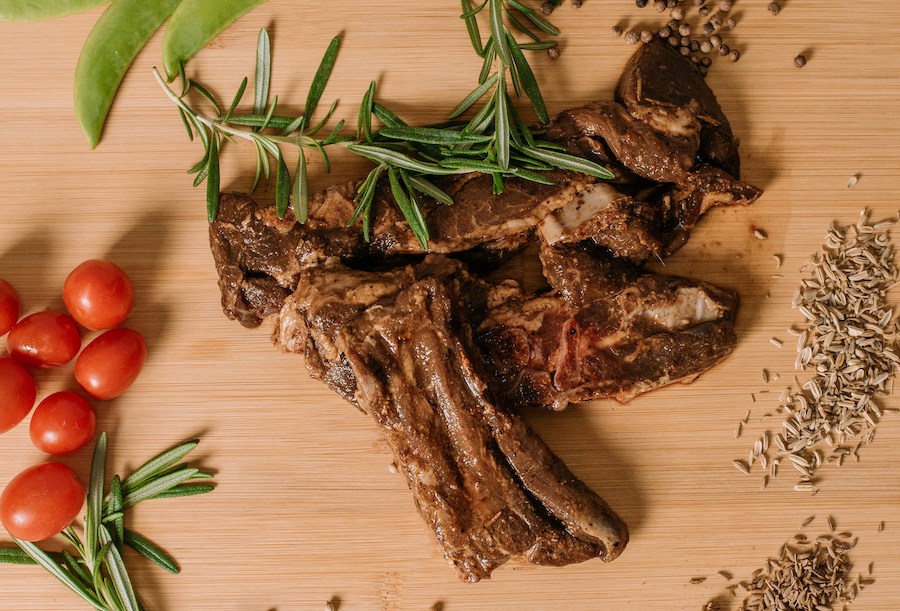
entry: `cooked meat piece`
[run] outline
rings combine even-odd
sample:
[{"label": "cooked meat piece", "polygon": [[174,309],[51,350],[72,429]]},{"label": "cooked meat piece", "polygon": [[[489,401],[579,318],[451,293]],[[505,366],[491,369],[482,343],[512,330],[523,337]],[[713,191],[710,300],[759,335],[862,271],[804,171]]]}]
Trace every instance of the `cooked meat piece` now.
[{"label": "cooked meat piece", "polygon": [[577,243],[552,245],[546,240],[541,240],[540,249],[540,258],[543,274],[549,285],[575,310],[593,302],[608,300],[614,297],[640,277],[643,272],[640,267],[621,257],[613,256],[608,249],[588,241]]},{"label": "cooked meat piece", "polygon": [[546,135],[548,139],[563,142],[586,137],[601,140],[621,164],[638,176],[657,182],[680,182],[694,164],[699,143],[699,124],[694,120],[693,131],[690,125],[685,125],[682,135],[664,134],[647,123],[632,116],[624,106],[612,101],[590,103],[581,107],[564,111],[555,117],[547,128]]},{"label": "cooked meat piece", "polygon": [[[298,224],[290,211],[284,219],[278,219],[272,206],[259,206],[247,195],[225,192],[220,199],[219,216],[210,226],[211,246],[219,273],[223,307],[226,315],[249,327],[257,326],[266,317],[277,311],[284,298],[295,289],[299,272],[332,256],[358,266],[369,266],[385,258],[425,254],[394,203],[388,188],[382,185],[373,204],[373,241],[367,244],[358,226],[347,227],[356,206],[353,200],[359,181],[351,181],[311,195],[309,206],[309,219],[305,225]],[[533,237],[533,229],[544,216],[572,198],[573,194],[594,181],[592,177],[562,171],[546,173],[556,184],[546,185],[524,180],[508,179],[503,194],[492,195],[492,176],[477,174],[453,177],[440,183],[455,200],[454,206],[445,206],[425,197],[419,201],[432,236],[428,251],[440,253],[458,253],[482,264],[495,263],[524,247]]]},{"label": "cooked meat piece", "polygon": [[665,211],[659,202],[653,203],[644,202],[624,194],[605,183],[596,183],[577,193],[573,199],[543,219],[539,225],[542,241],[554,246],[590,241],[609,250],[615,256],[636,263],[641,263],[652,257],[658,257],[665,247],[660,238],[664,232],[662,227]]},{"label": "cooked meat piece", "polygon": [[730,125],[714,94],[695,65],[659,37],[643,45],[632,55],[620,77],[616,92],[616,100],[623,104],[633,116],[652,126],[661,133],[679,137],[686,132],[693,135],[696,120],[700,122],[700,143],[698,152],[701,159],[723,169],[734,177],[740,177],[740,162],[737,139],[732,132]]},{"label": "cooked meat piece", "polygon": [[543,219],[539,225],[540,236],[551,245],[572,244],[588,240],[607,249],[611,255],[636,263],[642,263],[652,257],[660,258],[671,255],[687,242],[693,228],[703,214],[717,205],[746,205],[756,200],[762,193],[759,189],[749,184],[734,179],[722,170],[702,163],[685,176],[680,184],[673,185],[666,190],[658,188],[634,197],[625,195],[606,183],[596,183],[577,193],[574,198]]},{"label": "cooked meat piece", "polygon": [[282,311],[276,339],[294,351],[303,343],[307,354],[317,353],[326,370],[343,369],[338,390],[375,420],[393,451],[397,465],[406,478],[420,512],[434,530],[445,555],[465,581],[478,581],[511,557],[521,557],[538,564],[562,565],[598,557],[608,561],[620,554],[628,539],[626,526],[599,497],[578,480],[519,418],[496,407],[480,370],[480,358],[470,345],[469,310],[485,306],[484,284],[468,276],[461,264],[431,255],[422,264],[393,272],[362,272],[350,270],[334,260],[304,272],[298,290]]},{"label": "cooked meat piece", "polygon": [[679,278],[646,274],[627,282],[637,269],[613,260],[617,275],[600,275],[601,288],[591,291],[566,283],[591,277],[593,270],[576,264],[602,268],[602,261],[575,247],[568,247],[575,255],[568,266],[581,272],[549,277],[565,297],[555,295],[508,300],[492,310],[478,328],[475,340],[499,386],[498,391],[516,406],[564,409],[569,403],[605,398],[626,402],[644,392],[675,382],[688,382],[732,352],[736,344],[733,323],[737,305],[737,295],[702,282]]},{"label": "cooked meat piece", "polygon": [[666,244],[661,256],[669,256],[682,247],[687,241],[700,217],[713,207],[720,206],[749,205],[763,193],[760,189],[748,183],[737,180],[722,170],[709,165],[700,164],[690,173],[682,184],[676,185],[662,197],[661,208],[668,211],[664,225],[666,234],[661,240]]}]

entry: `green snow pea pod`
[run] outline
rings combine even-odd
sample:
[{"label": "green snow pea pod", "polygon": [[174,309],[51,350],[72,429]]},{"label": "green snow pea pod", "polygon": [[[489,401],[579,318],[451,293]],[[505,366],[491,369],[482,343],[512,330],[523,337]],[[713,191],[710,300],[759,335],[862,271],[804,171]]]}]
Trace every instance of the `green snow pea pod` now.
[{"label": "green snow pea pod", "polygon": [[175,10],[182,0],[114,0],[98,20],[84,44],[76,69],[74,81],[74,98],[76,115],[92,149],[98,144],[107,115],[121,81],[134,59],[154,33]]},{"label": "green snow pea pod", "polygon": [[89,9],[108,2],[110,0],[0,0],[0,21],[36,21],[61,17]]},{"label": "green snow pea pod", "polygon": [[179,64],[187,61],[232,23],[264,0],[184,0],[173,15],[166,29],[163,44],[163,64],[169,80],[173,80],[179,73]]}]

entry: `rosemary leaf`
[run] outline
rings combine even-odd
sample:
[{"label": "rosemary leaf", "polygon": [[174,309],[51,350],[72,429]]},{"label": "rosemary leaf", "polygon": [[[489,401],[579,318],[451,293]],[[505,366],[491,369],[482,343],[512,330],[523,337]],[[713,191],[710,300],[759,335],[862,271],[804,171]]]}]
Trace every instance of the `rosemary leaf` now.
[{"label": "rosemary leaf", "polygon": [[214,490],[216,486],[209,484],[191,484],[183,483],[162,492],[156,494],[155,499],[183,497],[186,496],[193,496],[208,493]]},{"label": "rosemary leaf", "polygon": [[373,108],[376,85],[375,81],[372,81],[361,103],[359,111],[358,120],[357,139],[372,143],[372,138],[371,119]]},{"label": "rosemary leaf", "polygon": [[512,56],[524,90],[530,100],[540,122],[544,124],[548,123],[549,119],[546,107],[541,92],[534,75],[525,57],[515,40],[510,34],[509,39],[509,44]]},{"label": "rosemary leaf", "polygon": [[283,155],[279,148],[277,158],[277,169],[275,181],[275,193],[276,215],[280,218],[284,218],[290,203],[291,179]]},{"label": "rosemary leaf", "polygon": [[205,88],[201,84],[194,81],[190,81],[190,86],[199,93],[213,105],[216,115],[220,115],[220,111],[218,102],[214,95]]},{"label": "rosemary leaf", "polygon": [[264,113],[268,103],[271,64],[270,41],[267,29],[261,28],[258,39],[254,96],[254,113],[259,114]]},{"label": "rosemary leaf", "polygon": [[509,167],[509,115],[507,107],[508,99],[506,89],[504,68],[501,66],[499,73],[498,85],[495,91],[496,108],[495,123],[495,140],[497,160],[499,166],[502,171],[506,171]]},{"label": "rosemary leaf", "polygon": [[479,76],[479,83],[483,82],[488,78],[496,58],[496,52],[493,38],[489,38],[485,46],[482,67]]},{"label": "rosemary leaf", "polygon": [[432,163],[422,162],[402,153],[381,147],[369,145],[351,144],[346,147],[351,151],[368,158],[378,163],[383,163],[390,166],[394,166],[417,172],[434,175],[445,174],[453,174],[459,172]]},{"label": "rosemary leaf", "polygon": [[221,122],[226,124],[260,128],[264,125],[273,129],[286,130],[296,119],[292,117],[272,114],[270,117],[267,110],[264,114],[255,114],[257,113],[233,115],[222,119]]},{"label": "rosemary leaf", "polygon": [[294,177],[292,204],[296,219],[302,224],[306,224],[308,217],[308,192],[307,169],[305,155],[301,146],[298,150],[298,159]]},{"label": "rosemary leaf", "polygon": [[547,185],[551,185],[555,184],[554,181],[548,178],[544,175],[527,169],[517,168],[515,172],[515,176],[527,180],[541,184]]},{"label": "rosemary leaf", "polygon": [[158,547],[152,542],[141,535],[129,529],[125,529],[124,534],[124,543],[159,566],[172,573],[176,574],[180,573],[180,569],[172,557],[167,554]]},{"label": "rosemary leaf", "polygon": [[142,484],[124,496],[123,501],[123,508],[128,508],[142,501],[156,497],[156,495],[192,478],[199,470],[192,467],[183,467],[168,474],[148,481]]},{"label": "rosemary leaf", "polygon": [[[561,33],[559,30],[535,11],[533,10],[528,10],[527,12],[522,11],[523,15],[536,26],[548,34],[553,36],[557,36]],[[519,3],[514,3],[510,0],[510,4],[515,4],[521,6]]]},{"label": "rosemary leaf", "polygon": [[374,103],[373,106],[373,112],[378,119],[387,127],[396,127],[407,126],[407,123],[402,120],[398,116],[388,109],[380,104]]},{"label": "rosemary leaf", "polygon": [[0,547],[0,564],[36,565],[37,563],[34,558],[33,558],[22,549],[17,547]]},{"label": "rosemary leaf", "polygon": [[100,538],[103,543],[109,545],[105,561],[110,576],[119,600],[123,603],[125,611],[139,611],[140,607],[137,600],[135,593],[122,557],[118,548],[113,543],[112,537],[108,530],[105,526],[100,525]]},{"label": "rosemary leaf", "polygon": [[286,136],[298,130],[302,131],[305,126],[306,122],[306,116],[302,115],[297,117],[289,124],[281,130],[280,135]]},{"label": "rosemary leaf", "polygon": [[72,577],[65,568],[60,565],[48,554],[33,543],[13,538],[13,539],[35,562],[44,568],[76,594],[96,609],[100,611],[106,611],[105,607],[95,594],[83,586],[80,581]]},{"label": "rosemary leaf", "polygon": [[381,175],[388,166],[382,162],[372,170],[367,176],[356,195],[358,201],[358,205],[351,218],[348,223],[348,226],[352,226],[362,215],[363,221],[363,230],[365,239],[369,241],[368,222],[369,211],[376,191],[378,181]]},{"label": "rosemary leaf", "polygon": [[[62,560],[71,577],[80,583],[80,585],[86,589],[92,587],[92,581],[91,577],[84,568],[83,561],[80,561],[67,551],[63,550],[61,554]],[[52,558],[55,554],[48,553]]]},{"label": "rosemary leaf", "polygon": [[135,488],[134,487],[159,474],[177,463],[193,450],[199,444],[199,440],[194,439],[179,444],[163,452],[152,458],[136,470],[123,481],[123,491],[127,493]]},{"label": "rosemary leaf", "polygon": [[180,107],[178,107],[179,113],[183,123],[188,135],[189,140],[193,141],[194,136],[192,127],[188,118],[184,110]]},{"label": "rosemary leaf", "polygon": [[461,0],[462,12],[461,19],[465,20],[467,29],[471,43],[476,53],[480,56],[483,52],[483,47],[479,29],[476,18],[477,12],[484,8],[486,2],[481,4],[477,10],[472,8],[471,0]]},{"label": "rosemary leaf", "polygon": [[503,0],[488,0],[489,16],[491,35],[491,39],[494,43],[494,47],[503,65],[509,66],[513,63],[510,55],[506,33],[506,29],[502,19],[503,11]]},{"label": "rosemary leaf", "polygon": [[482,98],[485,94],[496,82],[498,74],[495,74],[486,80],[464,98],[451,112],[448,117],[452,119],[462,114],[472,106],[477,101]]},{"label": "rosemary leaf", "polygon": [[84,552],[86,561],[95,567],[97,563],[95,555],[99,545],[99,532],[102,515],[103,495],[105,480],[105,465],[107,446],[107,438],[106,433],[102,432],[97,439],[92,460],[86,502],[86,511],[84,525],[84,535],[85,539]]},{"label": "rosemary leaf", "polygon": [[274,111],[277,104],[278,96],[275,96],[270,105],[262,125],[259,128],[260,131],[265,128],[270,126],[271,119],[274,114]]},{"label": "rosemary leaf", "polygon": [[603,179],[610,179],[615,176],[606,168],[590,161],[561,152],[552,151],[537,147],[524,147],[523,152],[539,160],[548,162],[559,168],[570,170],[597,177]]},{"label": "rosemary leaf", "polygon": [[547,50],[558,46],[558,43],[555,41],[540,41],[542,42],[522,43],[518,46],[524,50],[528,50],[532,51],[539,50]]},{"label": "rosemary leaf", "polygon": [[514,17],[513,13],[510,10],[507,15],[510,22],[515,28],[529,37],[532,41],[536,42],[540,42],[540,38],[528,29],[527,27]]},{"label": "rosemary leaf", "polygon": [[498,164],[475,159],[459,158],[451,157],[440,161],[441,166],[449,170],[453,170],[457,173],[479,172],[484,173],[502,173],[503,171]]},{"label": "rosemary leaf", "polygon": [[415,201],[410,199],[407,192],[401,184],[398,175],[400,171],[392,167],[389,170],[389,180],[392,194],[405,219],[407,220],[411,230],[416,237],[423,249],[427,251],[428,233],[425,224],[418,206]]},{"label": "rosemary leaf", "polygon": [[219,203],[219,188],[220,184],[219,163],[219,147],[218,136],[212,135],[209,141],[210,152],[207,167],[207,188],[206,192],[207,214],[209,222],[213,222],[217,216]]},{"label": "rosemary leaf", "polygon": [[450,206],[454,203],[452,198],[445,192],[423,177],[412,174],[409,174],[407,178],[409,183],[417,190],[421,193],[430,197],[436,201]]},{"label": "rosemary leaf", "polygon": [[244,77],[230,105],[228,110],[223,118],[227,120],[233,113],[243,97],[248,81],[247,77]]},{"label": "rosemary leaf", "polygon": [[[308,133],[309,136],[313,136],[319,132],[326,124],[333,114],[338,104],[338,100],[334,100],[330,106],[325,116],[320,121],[320,122],[310,129]],[[343,119],[338,122],[343,125],[344,121]]]},{"label": "rosemary leaf", "polygon": [[258,141],[254,141],[257,155],[256,158],[256,166],[254,180],[251,186],[251,193],[256,190],[262,172],[264,171],[266,178],[268,178],[269,172],[269,167],[267,154],[265,150]]},{"label": "rosemary leaf", "polygon": [[340,45],[340,35],[336,35],[331,41],[322,59],[308,91],[305,107],[304,115],[309,118],[313,115],[332,72],[337,56]]},{"label": "rosemary leaf", "polygon": [[121,551],[124,540],[124,526],[123,501],[123,496],[121,482],[119,475],[114,475],[110,485],[110,495],[111,501],[109,506],[113,516],[115,516],[112,521],[113,529],[111,532],[115,544]]},{"label": "rosemary leaf", "polygon": [[384,127],[379,132],[380,136],[401,141],[438,145],[454,145],[462,143],[469,143],[488,142],[492,138],[471,134],[467,134],[452,130],[423,127]]}]

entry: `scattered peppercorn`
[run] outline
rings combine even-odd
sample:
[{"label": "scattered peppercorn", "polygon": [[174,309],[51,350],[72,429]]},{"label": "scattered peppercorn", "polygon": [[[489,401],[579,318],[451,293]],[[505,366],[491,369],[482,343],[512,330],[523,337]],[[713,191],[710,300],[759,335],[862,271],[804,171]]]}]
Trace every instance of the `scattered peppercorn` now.
[{"label": "scattered peppercorn", "polygon": [[733,18],[729,18],[725,21],[725,25],[728,29],[732,29],[736,27],[736,20]]},{"label": "scattered peppercorn", "polygon": [[719,0],[718,5],[720,10],[724,12],[729,12],[732,7],[732,0]]},{"label": "scattered peppercorn", "polygon": [[719,52],[720,56],[727,56],[730,52],[730,47],[726,44],[722,43],[719,47]]},{"label": "scattered peppercorn", "polygon": [[633,45],[638,43],[640,39],[639,34],[633,30],[628,30],[625,34],[625,43]]},{"label": "scattered peppercorn", "polygon": [[648,0],[635,0],[635,5],[636,3],[637,8],[641,8],[641,9],[646,7],[648,3]]},{"label": "scattered peppercorn", "polygon": [[666,5],[665,0],[654,0],[654,7],[656,11],[661,13],[665,11],[666,9]]},{"label": "scattered peppercorn", "polygon": [[708,35],[710,35],[714,32],[715,28],[710,22],[707,22],[703,24],[702,29],[703,34]]},{"label": "scattered peppercorn", "polygon": [[773,1],[768,4],[768,11],[774,16],[779,14],[781,10],[781,7],[779,3]]},{"label": "scattered peppercorn", "polygon": [[648,30],[642,30],[640,34],[640,38],[642,42],[647,43],[651,42],[653,38],[653,34]]},{"label": "scattered peppercorn", "polygon": [[690,36],[691,32],[691,27],[688,23],[684,23],[679,26],[678,31],[681,36]]},{"label": "scattered peppercorn", "polygon": [[700,45],[699,41],[695,40],[691,40],[689,46],[690,49],[692,53],[696,53],[700,50]]},{"label": "scattered peppercorn", "polygon": [[580,8],[583,4],[583,0],[571,0],[571,5],[576,8]]},{"label": "scattered peppercorn", "polygon": [[551,2],[547,1],[541,4],[541,12],[545,15],[550,15],[553,11],[555,7]]},{"label": "scattered peppercorn", "polygon": [[560,51],[558,47],[554,46],[555,47],[550,47],[548,50],[548,56],[552,59],[557,59],[560,55]]},{"label": "scattered peppercorn", "polygon": [[722,37],[716,34],[709,37],[709,41],[711,45],[714,49],[719,49],[722,43]]},{"label": "scattered peppercorn", "polygon": [[689,47],[683,46],[679,48],[679,52],[684,56],[686,57],[690,55],[690,51]]},{"label": "scattered peppercorn", "polygon": [[734,62],[738,61],[740,58],[740,52],[737,50],[731,50],[729,54],[728,55],[728,59]]},{"label": "scattered peppercorn", "polygon": [[701,66],[707,67],[711,66],[712,62],[712,58],[707,56],[701,58]]},{"label": "scattered peppercorn", "polygon": [[698,10],[698,14],[702,17],[706,17],[709,15],[710,11],[709,7],[704,5],[705,6],[701,6]]},{"label": "scattered peppercorn", "polygon": [[684,8],[680,6],[676,6],[671,12],[670,14],[673,20],[680,20],[684,19],[685,15]]},{"label": "scattered peppercorn", "polygon": [[682,36],[679,41],[681,47],[689,47],[691,41],[690,37],[686,36]]},{"label": "scattered peppercorn", "polygon": [[806,65],[807,61],[807,59],[804,55],[800,54],[795,57],[794,61],[794,65],[798,68],[802,68]]},{"label": "scattered peppercorn", "polygon": [[704,41],[700,43],[699,50],[703,53],[710,53],[712,49],[712,44],[708,41]]},{"label": "scattered peppercorn", "polygon": [[671,46],[676,47],[679,45],[679,39],[675,36],[670,36],[667,40],[667,41]]},{"label": "scattered peppercorn", "polygon": [[614,25],[611,29],[612,32],[614,36],[619,37],[621,36],[623,31],[620,25]]},{"label": "scattered peppercorn", "polygon": [[664,38],[668,38],[672,34],[671,29],[667,27],[664,27],[660,29],[658,33],[660,37]]},{"label": "scattered peppercorn", "polygon": [[677,3],[676,0],[666,0],[666,7],[671,9],[675,7]]}]

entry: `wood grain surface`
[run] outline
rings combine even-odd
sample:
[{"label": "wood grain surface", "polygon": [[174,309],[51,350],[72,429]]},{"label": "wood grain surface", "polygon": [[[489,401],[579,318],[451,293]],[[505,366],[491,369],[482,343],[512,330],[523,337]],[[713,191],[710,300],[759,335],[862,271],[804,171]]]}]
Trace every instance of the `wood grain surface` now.
[{"label": "wood grain surface", "polygon": [[[750,478],[737,472],[730,461],[746,456],[756,435],[779,424],[762,420],[793,373],[794,352],[786,328],[801,321],[789,305],[803,261],[819,248],[831,221],[851,222],[865,206],[877,217],[893,215],[900,206],[900,4],[887,0],[859,4],[788,0],[777,18],[766,12],[767,0],[738,0],[732,43],[743,55],[738,63],[718,61],[708,77],[743,144],[744,177],[766,189],[765,195],[750,208],[713,211],[698,227],[691,242],[665,268],[739,290],[742,300],[736,353],[692,384],[664,388],[624,405],[603,401],[555,413],[526,413],[525,418],[578,475],[609,502],[631,526],[631,543],[620,559],[552,569],[511,561],[482,584],[459,584],[421,518],[401,477],[388,471],[391,455],[371,422],[307,375],[301,358],[274,351],[267,326],[250,332],[223,317],[207,235],[203,194],[185,173],[202,151],[188,141],[176,112],[150,76],[161,57],[161,36],[154,37],[123,82],[100,147],[91,152],[74,119],[71,90],[79,48],[102,9],[49,22],[0,26],[0,273],[20,290],[25,313],[61,307],[61,286],[69,270],[84,259],[107,256],[126,268],[136,287],[136,306],[128,323],[147,337],[150,357],[136,385],[118,400],[96,403],[100,427],[110,433],[109,471],[122,472],[178,441],[200,435],[196,461],[217,473],[218,490],[203,498],[149,502],[133,510],[132,525],[174,555],[184,570],[176,576],[126,555],[148,610],[322,610],[331,599],[343,610],[508,609],[697,610],[728,586],[719,569],[745,580],[814,514],[808,535],[823,533],[827,514],[860,538],[851,558],[862,571],[873,561],[875,581],[850,609],[885,611],[900,608],[900,418],[888,415],[859,462],[821,469],[821,490],[815,497],[794,492],[792,475],[779,476],[762,492],[758,469]],[[332,36],[343,32],[343,48],[324,101],[341,98],[338,115],[354,121],[358,102],[371,79],[379,80],[378,97],[414,123],[438,122],[474,84],[479,67],[453,1],[404,3],[384,1],[298,2],[271,0],[249,13],[191,62],[188,68],[227,100],[254,66],[256,35],[262,25],[271,28],[274,59],[272,89],[286,109],[299,110],[322,52]],[[609,33],[613,24],[660,27],[662,16],[626,0],[589,0],[577,11],[566,3],[552,16],[563,31],[560,59],[534,58],[550,111],[609,96],[632,48]],[[25,611],[81,609],[77,598],[36,567],[1,566],[0,607]],[[44,457],[31,446],[26,423],[0,437],[0,483]],[[252,178],[253,153],[244,145],[225,147],[222,185],[246,190]],[[321,187],[362,173],[367,164],[338,154],[331,176],[315,162],[310,178]],[[72,367],[38,372],[39,398],[72,384]],[[86,450],[65,459],[87,479]],[[732,430],[749,409],[751,419],[738,440]],[[780,381],[763,384],[761,369],[781,373]],[[792,62],[801,51],[810,59],[801,71]],[[767,241],[752,237],[753,226],[767,231]],[[781,351],[768,342],[772,336],[786,341]],[[772,254],[784,256],[777,271]]]}]

